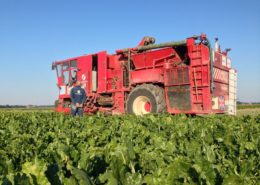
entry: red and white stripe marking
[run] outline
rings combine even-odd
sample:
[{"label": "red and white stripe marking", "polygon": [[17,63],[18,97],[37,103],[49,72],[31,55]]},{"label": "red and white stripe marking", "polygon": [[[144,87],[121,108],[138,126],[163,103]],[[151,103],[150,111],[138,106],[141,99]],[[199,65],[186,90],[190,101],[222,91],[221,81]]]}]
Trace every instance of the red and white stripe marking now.
[{"label": "red and white stripe marking", "polygon": [[229,79],[228,80],[229,75],[228,77],[228,72],[217,68],[214,68],[213,71],[214,79],[224,81],[222,82],[228,83]]}]

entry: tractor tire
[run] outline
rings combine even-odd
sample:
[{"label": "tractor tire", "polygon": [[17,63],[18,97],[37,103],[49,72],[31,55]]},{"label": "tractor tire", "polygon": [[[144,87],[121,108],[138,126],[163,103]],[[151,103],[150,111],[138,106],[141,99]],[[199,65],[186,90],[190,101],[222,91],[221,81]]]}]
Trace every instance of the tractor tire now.
[{"label": "tractor tire", "polygon": [[150,113],[161,113],[165,111],[166,110],[166,106],[164,93],[164,89],[158,86],[150,84],[145,84],[138,86],[133,89],[128,96],[126,103],[126,112],[130,114],[141,115],[147,114]]}]

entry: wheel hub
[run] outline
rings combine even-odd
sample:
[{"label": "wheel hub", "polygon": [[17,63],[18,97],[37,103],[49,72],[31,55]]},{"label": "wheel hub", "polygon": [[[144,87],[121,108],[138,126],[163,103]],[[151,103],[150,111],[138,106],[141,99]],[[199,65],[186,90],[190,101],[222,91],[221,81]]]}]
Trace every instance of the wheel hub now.
[{"label": "wheel hub", "polygon": [[136,115],[140,115],[147,114],[151,112],[151,104],[149,98],[148,98],[145,96],[140,96],[136,98],[133,103],[133,111]]},{"label": "wheel hub", "polygon": [[151,112],[151,106],[150,102],[146,102],[144,106],[145,111],[150,112]]}]

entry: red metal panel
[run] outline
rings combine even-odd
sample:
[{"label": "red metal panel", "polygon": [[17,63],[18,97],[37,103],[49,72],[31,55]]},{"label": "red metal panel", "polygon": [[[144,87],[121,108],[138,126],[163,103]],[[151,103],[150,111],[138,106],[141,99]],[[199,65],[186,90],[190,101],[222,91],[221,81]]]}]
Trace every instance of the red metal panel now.
[{"label": "red metal panel", "polygon": [[122,57],[118,55],[108,55],[108,61],[107,68],[112,69],[120,69],[122,65],[123,60],[121,59]]},{"label": "red metal panel", "polygon": [[156,82],[162,82],[164,81],[163,76],[163,71],[160,67],[159,69],[155,68],[157,69],[148,69],[144,70],[132,71],[130,73],[131,79],[131,83],[136,84],[134,83],[139,83]]},{"label": "red metal panel", "polygon": [[166,69],[165,72],[164,76],[165,80],[165,86],[177,85],[190,84],[189,75],[189,67],[187,66],[181,66],[179,67],[175,67],[171,69]]},{"label": "red metal panel", "polygon": [[124,94],[124,92],[123,91],[121,92],[117,92],[113,94],[113,97],[115,101],[115,107],[114,105],[115,109],[111,112],[114,114],[121,114],[125,112],[125,104],[124,97],[125,99]]},{"label": "red metal panel", "polygon": [[98,87],[97,92],[100,93],[106,92],[107,88],[107,55],[106,51],[102,51],[104,52],[100,52],[97,54],[98,58]]},{"label": "red metal panel", "polygon": [[119,70],[108,70],[107,73],[107,92],[113,91],[116,90],[122,90],[123,86],[123,70],[121,69]]},{"label": "red metal panel", "polygon": [[189,67],[187,66],[177,66],[177,67],[166,69],[164,74],[165,84],[165,91],[167,108],[169,112],[173,113],[181,111],[191,110],[190,84],[189,73]]},{"label": "red metal panel", "polygon": [[214,52],[214,66],[217,66],[218,68],[222,68],[226,69],[231,67],[230,58],[225,55],[225,54],[217,52]]},{"label": "red metal panel", "polygon": [[227,104],[225,106],[225,103],[228,103],[229,95],[229,69],[227,66],[227,58],[223,54],[216,52],[215,51],[214,57],[215,55],[214,62],[213,74],[214,86],[215,88],[213,93],[213,97],[218,99],[218,109],[222,110],[220,111],[225,111]]},{"label": "red metal panel", "polygon": [[216,81],[228,84],[229,80],[229,72],[225,70],[224,70],[214,67],[213,69],[213,73],[214,81]]},{"label": "red metal panel", "polygon": [[192,92],[191,90],[192,104],[192,112],[212,112],[212,105],[210,87],[210,70],[209,49],[204,45],[198,44],[200,45],[194,45],[194,43],[192,39],[188,39],[187,43],[188,47],[188,53],[190,60],[190,68],[191,66],[190,72],[191,84]]},{"label": "red metal panel", "polygon": [[131,57],[135,66],[136,69],[140,69],[145,68],[154,67],[154,61],[155,61],[164,57],[170,56],[172,54],[176,54],[177,57],[177,55],[173,48],[166,48],[162,49],[153,51],[143,52],[145,53],[136,54]]},{"label": "red metal panel", "polygon": [[210,79],[208,78],[209,76],[208,75],[209,71],[209,67],[207,64],[206,66],[202,66],[201,69],[200,76],[201,74],[200,79],[201,77],[201,82],[202,86],[208,86],[209,84]]},{"label": "red metal panel", "polygon": [[78,65],[79,70],[77,74],[77,80],[80,80],[82,84],[82,86],[85,90],[88,96],[89,95],[92,93],[92,78],[91,74],[92,70],[92,55],[86,55],[88,56],[81,57],[77,59]]},{"label": "red metal panel", "polygon": [[214,96],[228,96],[228,91],[229,89],[228,84],[219,83],[215,83],[215,87]]}]

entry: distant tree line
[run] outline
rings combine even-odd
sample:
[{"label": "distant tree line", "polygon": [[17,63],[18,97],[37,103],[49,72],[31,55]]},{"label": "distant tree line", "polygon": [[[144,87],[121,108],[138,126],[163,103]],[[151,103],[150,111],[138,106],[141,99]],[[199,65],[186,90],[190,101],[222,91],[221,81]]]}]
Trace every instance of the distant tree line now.
[{"label": "distant tree line", "polygon": [[247,102],[237,101],[237,104],[260,104],[260,102]]},{"label": "distant tree line", "polygon": [[45,108],[49,107],[53,107],[53,105],[10,105],[6,104],[8,105],[0,105],[0,108],[42,108],[47,107]]},{"label": "distant tree line", "polygon": [[0,108],[26,108],[26,106],[22,105],[0,105]]}]

